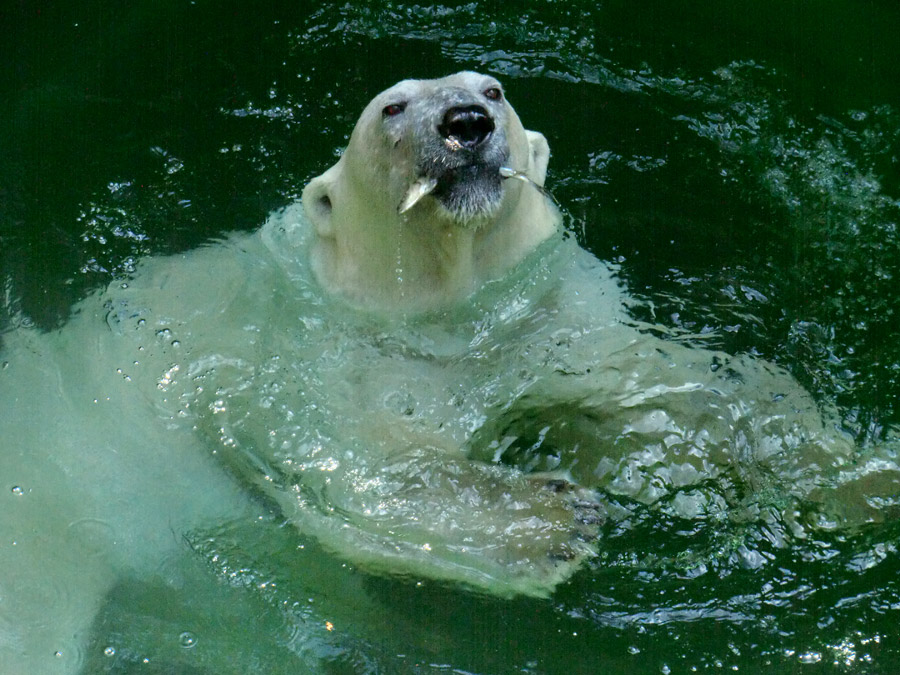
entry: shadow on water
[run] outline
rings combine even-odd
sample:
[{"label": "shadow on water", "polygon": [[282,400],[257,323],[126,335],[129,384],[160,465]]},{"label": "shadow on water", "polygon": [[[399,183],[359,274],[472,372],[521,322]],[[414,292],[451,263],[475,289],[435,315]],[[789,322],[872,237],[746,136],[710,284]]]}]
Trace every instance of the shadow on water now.
[{"label": "shadow on water", "polygon": [[[644,321],[701,336],[707,345],[778,362],[826,405],[836,405],[841,425],[865,447],[889,440],[900,419],[900,338],[898,334],[900,69],[892,48],[899,10],[885,3],[836,2],[816,11],[800,3],[703,3],[677,8],[670,3],[470,3],[445,5],[277,3],[247,9],[237,3],[154,5],[153,10],[99,2],[0,11],[0,23],[16,27],[0,47],[6,67],[0,77],[0,276],[4,289],[0,333],[32,324],[48,331],[64,324],[76,300],[132,270],[141,256],[179,252],[262,223],[269,212],[297,198],[305,181],[333,162],[363,104],[395,80],[475,67],[499,75],[527,126],[545,132],[554,151],[548,182],[583,246],[616,264],[636,297],[633,314]],[[682,672],[711,669],[888,673],[900,667],[896,625],[900,599],[897,515],[854,529],[779,548],[758,528],[720,527],[714,516],[687,519],[670,509],[620,501],[623,514],[604,534],[601,555],[548,601],[494,599],[429,582],[373,577],[337,563],[269,514],[261,523],[233,523],[214,533],[192,533],[176,571],[162,579],[124,579],[112,590],[95,622],[84,672],[428,672]]]}]

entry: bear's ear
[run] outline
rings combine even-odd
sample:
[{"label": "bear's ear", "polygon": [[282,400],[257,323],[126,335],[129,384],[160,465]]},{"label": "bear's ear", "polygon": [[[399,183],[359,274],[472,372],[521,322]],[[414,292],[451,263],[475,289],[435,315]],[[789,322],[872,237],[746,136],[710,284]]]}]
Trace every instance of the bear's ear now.
[{"label": "bear's ear", "polygon": [[530,157],[528,173],[529,177],[539,186],[543,186],[545,180],[550,154],[549,144],[543,134],[534,131],[526,130],[526,135],[529,145]]},{"label": "bear's ear", "polygon": [[336,167],[332,167],[323,174],[312,179],[303,190],[301,197],[305,213],[313,225],[317,234],[323,237],[334,237],[334,230],[332,221],[333,205],[334,172]]}]

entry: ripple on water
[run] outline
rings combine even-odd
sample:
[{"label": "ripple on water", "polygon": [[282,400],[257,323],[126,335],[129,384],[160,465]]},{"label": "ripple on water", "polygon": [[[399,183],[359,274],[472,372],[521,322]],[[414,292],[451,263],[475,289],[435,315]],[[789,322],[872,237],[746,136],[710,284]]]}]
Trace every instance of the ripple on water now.
[{"label": "ripple on water", "polygon": [[69,535],[72,540],[77,541],[79,547],[85,554],[95,557],[105,554],[115,542],[116,534],[114,527],[109,523],[103,520],[92,518],[84,518],[69,523]]},{"label": "ripple on water", "polygon": [[[51,634],[55,634],[54,629],[61,617],[68,617],[77,612],[76,602],[66,583],[51,574],[43,574],[37,583],[31,582],[27,593],[20,593],[0,598],[0,647],[7,647],[3,639],[9,639],[13,645],[18,640],[17,635],[45,635],[49,627]],[[85,660],[85,646],[78,640],[67,640],[64,644],[56,643],[42,644],[41,649],[47,648],[45,653],[52,655],[55,662],[62,664],[57,672],[79,672]],[[0,661],[0,672],[6,673]]]}]

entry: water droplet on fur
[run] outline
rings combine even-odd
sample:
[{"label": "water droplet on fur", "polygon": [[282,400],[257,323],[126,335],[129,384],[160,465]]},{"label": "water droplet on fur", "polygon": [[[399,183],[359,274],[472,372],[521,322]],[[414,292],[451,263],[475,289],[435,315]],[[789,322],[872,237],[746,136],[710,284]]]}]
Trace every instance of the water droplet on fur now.
[{"label": "water droplet on fur", "polygon": [[111,646],[109,646],[104,649],[104,656],[109,657],[113,657],[115,654],[115,648]]}]

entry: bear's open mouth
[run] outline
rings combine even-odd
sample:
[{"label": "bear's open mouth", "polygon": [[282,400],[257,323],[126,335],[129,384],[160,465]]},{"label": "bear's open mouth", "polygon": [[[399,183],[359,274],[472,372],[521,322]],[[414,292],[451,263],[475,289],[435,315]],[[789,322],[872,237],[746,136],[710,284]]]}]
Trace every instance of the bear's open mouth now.
[{"label": "bear's open mouth", "polygon": [[414,181],[405,195],[398,208],[400,214],[406,213],[425,197],[431,195],[451,216],[457,222],[466,223],[494,212],[499,205],[502,198],[502,178],[499,165],[474,162],[457,166],[446,168],[437,176],[424,174]]},{"label": "bear's open mouth", "polygon": [[437,179],[437,183],[433,195],[439,199],[451,194],[456,191],[467,191],[480,189],[483,185],[500,186],[500,167],[481,163],[472,163],[446,169]]},{"label": "bear's open mouth", "polygon": [[438,178],[435,187],[431,194],[453,217],[457,222],[466,223],[482,216],[490,215],[498,208],[502,198],[502,184],[498,166],[479,163],[474,163],[448,169]]}]

